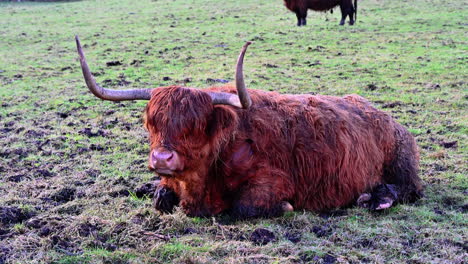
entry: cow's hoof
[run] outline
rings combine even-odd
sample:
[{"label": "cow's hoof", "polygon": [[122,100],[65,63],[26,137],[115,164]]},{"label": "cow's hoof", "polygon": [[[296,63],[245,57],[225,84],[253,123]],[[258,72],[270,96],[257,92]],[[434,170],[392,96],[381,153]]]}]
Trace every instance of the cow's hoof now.
[{"label": "cow's hoof", "polygon": [[372,211],[379,211],[390,208],[397,199],[398,196],[394,186],[387,184],[381,184],[373,189],[371,193],[365,193],[361,194],[357,201],[357,205],[361,207],[366,208]]},{"label": "cow's hoof", "polygon": [[369,208],[369,201],[370,201],[372,196],[371,195],[370,193],[364,193],[362,194],[361,194],[357,201],[357,205],[364,208]]},{"label": "cow's hoof", "polygon": [[179,204],[179,199],[175,193],[175,192],[168,188],[164,187],[158,187],[156,191],[155,190],[154,201],[154,205],[155,209],[163,213],[169,213],[173,212],[175,206]]},{"label": "cow's hoof", "polygon": [[284,213],[285,212],[290,212],[294,211],[294,209],[292,205],[288,202],[287,201],[283,201],[282,203],[281,201],[281,207]]}]

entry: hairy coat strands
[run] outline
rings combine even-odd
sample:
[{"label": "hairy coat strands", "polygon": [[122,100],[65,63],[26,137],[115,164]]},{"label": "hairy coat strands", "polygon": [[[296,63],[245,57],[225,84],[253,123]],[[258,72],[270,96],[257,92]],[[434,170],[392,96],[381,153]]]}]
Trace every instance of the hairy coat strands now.
[{"label": "hairy coat strands", "polygon": [[297,209],[321,210],[344,206],[352,203],[363,193],[381,184],[397,184],[401,199],[411,200],[421,194],[422,188],[417,174],[418,154],[414,140],[408,132],[387,114],[372,107],[368,101],[356,95],[347,96],[343,98],[317,95],[284,95],[273,92],[249,90],[254,105],[246,110],[211,103],[206,91],[235,93],[235,88],[228,86],[199,90],[173,86],[155,89],[146,110],[146,126],[149,131],[152,149],[162,146],[180,153],[186,169],[169,177],[162,177],[160,188],[172,189],[180,199],[180,205],[187,214],[195,216],[213,215],[229,209],[236,215],[244,217],[263,215],[276,215],[281,213],[280,201],[288,201]]},{"label": "hairy coat strands", "polygon": [[77,49],[85,81],[91,92],[101,99],[118,101],[125,100],[149,100],[146,110],[145,125],[150,134],[151,150],[149,157],[149,168],[155,170],[162,178],[155,194],[155,209],[168,213],[178,204],[190,216],[206,216],[228,211],[234,216],[241,218],[278,215],[295,209],[323,210],[347,205],[356,201],[358,205],[375,210],[388,209],[394,202],[415,200],[422,195],[422,185],[417,175],[419,155],[413,138],[410,133],[385,113],[374,108],[362,97],[352,95],[342,98],[329,96],[297,95],[282,95],[277,93],[246,89],[243,74],[243,60],[249,41],[243,46],[236,65],[235,86],[214,87],[202,90],[175,86],[146,89],[112,90],[101,87],[96,83],[87,63],[78,37],[76,36]]}]

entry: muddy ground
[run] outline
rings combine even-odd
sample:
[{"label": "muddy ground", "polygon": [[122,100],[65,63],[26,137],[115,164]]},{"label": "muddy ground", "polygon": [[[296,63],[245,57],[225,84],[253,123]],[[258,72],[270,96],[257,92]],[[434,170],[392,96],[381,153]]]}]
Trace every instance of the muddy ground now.
[{"label": "muddy ground", "polygon": [[[467,39],[462,2],[437,0],[393,1],[370,0],[360,4],[357,25],[338,27],[339,10],[333,14],[310,13],[307,27],[295,28],[295,15],[287,11],[280,1],[227,1],[203,0],[196,3],[180,3],[176,1],[126,1],[108,0],[53,3],[0,3],[0,152],[0,263],[463,263],[468,256],[467,211],[468,206],[467,155]],[[207,87],[233,81],[233,66],[239,49],[246,40],[254,40],[246,60],[245,70],[248,87],[285,93],[317,93],[330,95],[359,94],[369,99],[377,107],[389,113],[414,134],[421,152],[421,174],[426,186],[426,197],[413,204],[397,206],[378,215],[359,208],[343,208],[324,213],[310,212],[294,212],[279,218],[232,222],[224,216],[211,218],[189,218],[178,210],[174,214],[160,215],[153,210],[151,201],[157,177],[147,169],[148,139],[141,120],[146,102],[103,102],[92,96],[85,88],[74,49],[74,34],[80,34],[90,66],[99,83],[110,88],[142,88],[177,84],[195,87]]]}]

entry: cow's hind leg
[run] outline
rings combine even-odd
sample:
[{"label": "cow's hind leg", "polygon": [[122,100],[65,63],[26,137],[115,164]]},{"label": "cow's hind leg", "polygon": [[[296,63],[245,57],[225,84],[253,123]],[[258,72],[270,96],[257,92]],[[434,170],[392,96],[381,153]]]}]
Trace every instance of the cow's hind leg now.
[{"label": "cow's hind leg", "polygon": [[383,178],[384,183],[377,186],[368,192],[363,194],[358,198],[357,203],[359,206],[366,207],[372,210],[380,210],[388,208],[395,202],[413,202],[422,197],[423,193],[422,183],[418,175],[418,164],[419,156],[415,142],[413,138],[409,132],[401,126],[397,124],[396,131],[396,139],[397,145],[391,162],[384,167]]},{"label": "cow's hind leg", "polygon": [[351,0],[342,0],[340,4],[341,13],[342,17],[339,25],[344,25],[345,23],[346,17],[349,16],[349,24],[352,25],[354,24],[354,9]]},{"label": "cow's hind leg", "polygon": [[398,195],[398,202],[413,202],[422,197],[423,195],[423,189],[422,182],[418,175],[419,155],[415,141],[410,132],[397,123],[396,132],[396,140],[397,144],[392,161],[388,165],[384,167],[383,179],[385,183],[394,185],[397,187]]},{"label": "cow's hind leg", "polygon": [[305,26],[307,23],[306,19],[307,15],[307,9],[300,8],[295,11],[297,19],[297,26]]}]

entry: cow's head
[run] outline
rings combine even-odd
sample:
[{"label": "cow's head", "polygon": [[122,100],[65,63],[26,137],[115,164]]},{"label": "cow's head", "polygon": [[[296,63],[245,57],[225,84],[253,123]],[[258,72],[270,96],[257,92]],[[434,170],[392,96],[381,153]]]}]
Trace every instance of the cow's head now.
[{"label": "cow's head", "polygon": [[[149,156],[149,167],[161,176],[163,181],[180,195],[192,197],[202,197],[207,180],[205,176],[215,154],[218,143],[213,140],[224,141],[229,135],[222,133],[236,123],[237,116],[232,109],[225,107],[217,107],[217,105],[229,105],[239,108],[248,109],[252,103],[244,83],[243,74],[243,57],[250,42],[246,43],[242,49],[237,62],[235,80],[237,93],[209,92],[197,89],[177,86],[162,87],[149,89],[115,90],[103,88],[97,84],[86,62],[78,37],[76,37],[77,48],[84,78],[89,89],[96,96],[104,100],[118,101],[129,100],[149,100],[146,110],[145,119],[145,125],[149,132],[151,144],[151,148]],[[192,201],[195,205],[201,201]]]}]

